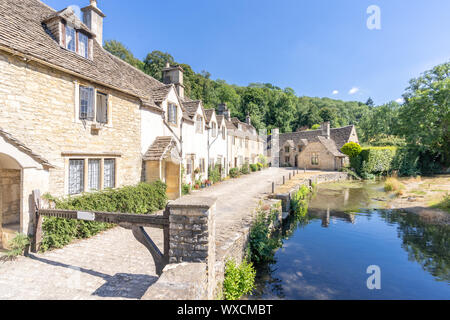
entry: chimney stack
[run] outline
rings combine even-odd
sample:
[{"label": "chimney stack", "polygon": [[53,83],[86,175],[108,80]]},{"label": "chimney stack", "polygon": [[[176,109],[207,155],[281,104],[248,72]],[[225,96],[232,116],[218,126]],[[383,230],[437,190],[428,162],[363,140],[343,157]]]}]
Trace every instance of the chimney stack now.
[{"label": "chimney stack", "polygon": [[326,122],[324,122],[321,127],[322,133],[322,135],[326,137],[328,139],[330,139],[330,122],[328,121]]},{"label": "chimney stack", "polygon": [[106,16],[103,13],[97,6],[97,0],[90,0],[90,5],[83,8],[81,10],[83,13],[83,21],[90,30],[96,35],[96,40],[102,47],[103,43],[103,20]]},{"label": "chimney stack", "polygon": [[180,67],[182,66],[175,66],[171,67],[169,62],[166,62],[166,66],[165,67],[162,71],[163,83],[166,84],[175,84],[176,89],[180,98],[184,99],[184,86],[183,82],[184,82],[183,78],[184,70]]},{"label": "chimney stack", "polygon": [[249,114],[247,113],[246,119],[246,123],[249,125],[251,125],[251,119]]},{"label": "chimney stack", "polygon": [[219,115],[223,115],[226,120],[230,121],[231,119],[230,112],[227,107],[225,103],[221,103],[223,104],[219,104],[218,109],[218,113]]}]

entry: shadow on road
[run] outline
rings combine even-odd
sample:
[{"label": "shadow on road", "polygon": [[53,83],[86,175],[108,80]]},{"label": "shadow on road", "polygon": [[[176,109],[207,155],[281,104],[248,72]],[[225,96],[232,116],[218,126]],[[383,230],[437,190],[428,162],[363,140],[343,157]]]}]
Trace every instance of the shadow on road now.
[{"label": "shadow on road", "polygon": [[140,299],[151,285],[157,281],[158,277],[142,274],[138,274],[118,273],[112,276],[107,274],[84,268],[74,266],[38,257],[30,253],[28,257],[33,260],[59,267],[66,268],[72,273],[73,269],[73,275],[69,276],[68,282],[68,286],[77,289],[77,286],[82,286],[82,284],[77,282],[78,279],[76,275],[77,272],[82,272],[97,277],[101,278],[106,281],[102,286],[95,290],[92,295],[103,297],[125,298],[130,299]]}]

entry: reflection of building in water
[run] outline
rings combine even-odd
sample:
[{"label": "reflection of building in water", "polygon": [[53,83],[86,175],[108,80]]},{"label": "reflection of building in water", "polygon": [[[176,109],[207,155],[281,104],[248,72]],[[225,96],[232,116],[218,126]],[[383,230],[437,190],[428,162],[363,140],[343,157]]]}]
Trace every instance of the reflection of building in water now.
[{"label": "reflection of building in water", "polygon": [[353,224],[355,223],[355,215],[352,213],[345,212],[341,211],[330,210],[330,208],[325,209],[327,210],[314,209],[310,209],[308,213],[314,217],[316,217],[322,219],[322,227],[328,228],[327,227],[329,226],[330,222],[330,217],[334,217],[339,219],[344,220]]}]

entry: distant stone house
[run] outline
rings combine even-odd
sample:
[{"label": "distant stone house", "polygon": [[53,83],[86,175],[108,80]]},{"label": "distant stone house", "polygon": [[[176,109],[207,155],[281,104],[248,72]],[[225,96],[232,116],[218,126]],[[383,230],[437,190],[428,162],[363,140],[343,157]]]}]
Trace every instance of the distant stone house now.
[{"label": "distant stone house", "polygon": [[281,166],[290,166],[305,169],[338,170],[343,167],[348,160],[345,154],[340,151],[343,145],[351,141],[358,142],[356,130],[354,126],[348,126],[340,128],[330,128],[330,123],[326,122],[321,125],[321,128],[317,130],[301,131],[290,133],[279,134],[279,162]]},{"label": "distant stone house", "polygon": [[[163,71],[163,82],[158,81],[107,52],[102,46],[103,20],[105,16],[97,6],[97,1],[91,0],[89,5],[83,8],[83,23],[69,7],[57,12],[39,0],[1,0],[0,5],[0,247],[4,246],[15,232],[32,233],[33,212],[31,194],[34,189],[57,196],[76,196],[82,193],[158,180],[166,181],[168,197],[173,200],[181,195],[183,166],[187,177],[185,182],[201,177],[208,178],[208,166],[210,162],[227,164],[229,156],[227,120],[204,108],[201,101],[193,101],[184,96],[183,71],[180,66],[167,66]],[[195,176],[196,169],[201,170],[201,175]]]},{"label": "distant stone house", "polygon": [[230,112],[224,103],[218,106],[218,114],[224,118],[226,129],[228,133],[228,145],[227,150],[228,168],[238,168],[245,164],[254,164],[258,162],[259,155],[263,155],[265,153],[264,149],[265,145],[265,139],[259,135],[256,129],[251,123],[250,116],[246,116],[246,122],[242,122],[238,118],[230,116]]}]

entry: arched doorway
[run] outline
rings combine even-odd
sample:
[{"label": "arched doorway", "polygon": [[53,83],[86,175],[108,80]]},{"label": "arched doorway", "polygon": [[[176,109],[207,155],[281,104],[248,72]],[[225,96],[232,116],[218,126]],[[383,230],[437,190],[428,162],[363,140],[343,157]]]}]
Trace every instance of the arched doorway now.
[{"label": "arched doorway", "polygon": [[22,168],[16,160],[6,154],[0,153],[0,248],[7,248],[8,244],[18,231],[20,233],[21,194]]}]

